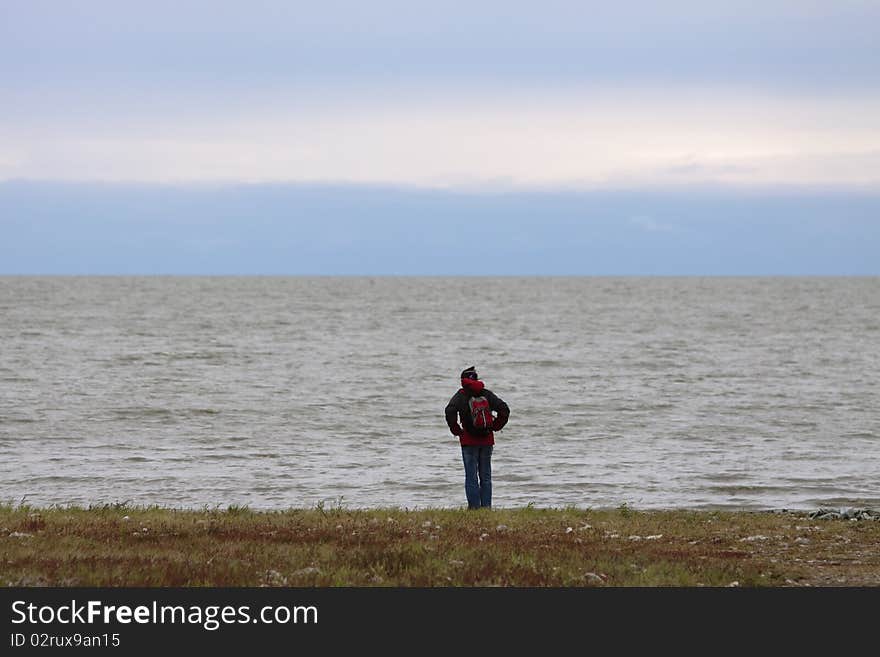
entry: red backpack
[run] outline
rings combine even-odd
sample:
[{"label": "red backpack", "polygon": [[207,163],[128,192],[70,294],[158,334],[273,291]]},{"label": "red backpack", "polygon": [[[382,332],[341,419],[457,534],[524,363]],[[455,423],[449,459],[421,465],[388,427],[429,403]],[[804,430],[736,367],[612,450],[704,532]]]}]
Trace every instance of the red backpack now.
[{"label": "red backpack", "polygon": [[489,402],[487,398],[483,396],[477,396],[468,398],[468,402],[474,433],[478,435],[485,435],[491,432],[494,420]]}]

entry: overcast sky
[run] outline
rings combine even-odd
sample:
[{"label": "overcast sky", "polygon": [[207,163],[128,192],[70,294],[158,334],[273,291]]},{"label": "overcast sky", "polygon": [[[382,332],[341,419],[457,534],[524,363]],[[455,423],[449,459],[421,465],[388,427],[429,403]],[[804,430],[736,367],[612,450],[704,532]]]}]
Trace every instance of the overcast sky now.
[{"label": "overcast sky", "polygon": [[[419,211],[419,197],[431,209],[442,190],[458,201],[488,195],[479,218],[514,232],[534,231],[532,220],[510,218],[514,198],[541,213],[565,203],[535,205],[522,199],[590,199],[580,220],[567,223],[572,234],[600,236],[598,219],[644,231],[657,216],[690,215],[694,208],[728,217],[731,200],[746,197],[755,238],[779,251],[778,230],[808,198],[834,198],[824,219],[829,231],[849,230],[846,243],[876,250],[880,181],[880,2],[850,0],[613,2],[374,2],[214,1],[166,2],[0,0],[0,239],[6,236],[0,272],[56,270],[21,231],[36,231],[51,245],[54,221],[92,231],[93,247],[67,269],[88,270],[97,253],[121,248],[105,238],[115,227],[92,222],[95,204],[121,211],[135,199],[152,206],[189,192],[200,226],[217,211],[205,191],[263,185],[259,205],[285,235],[293,222],[309,220],[297,205],[309,189],[334,190],[358,199],[356,190],[371,189],[382,196],[381,212],[346,211],[370,222],[377,249],[392,249],[401,236],[395,208],[407,206],[406,222],[426,222],[424,236],[441,234],[442,214]],[[706,259],[648,250],[652,271],[715,271]],[[628,214],[624,197],[604,215],[594,199],[627,190],[658,205]],[[880,272],[865,253],[837,248],[837,271]],[[313,273],[384,273],[353,252],[346,262]],[[742,253],[730,254],[737,273],[767,269]],[[43,205],[53,184],[68,201],[64,213]],[[194,216],[163,216],[162,231],[193,225]],[[572,254],[571,273],[595,273]],[[441,243],[427,239],[419,248],[439,255]],[[816,262],[805,260],[791,271],[810,274]],[[89,205],[69,185],[88,185]],[[279,197],[266,184],[300,190]],[[535,251],[522,262],[540,262]],[[776,204],[779,195],[798,202]],[[94,190],[112,188],[103,199]],[[311,245],[327,252],[327,241]]]}]

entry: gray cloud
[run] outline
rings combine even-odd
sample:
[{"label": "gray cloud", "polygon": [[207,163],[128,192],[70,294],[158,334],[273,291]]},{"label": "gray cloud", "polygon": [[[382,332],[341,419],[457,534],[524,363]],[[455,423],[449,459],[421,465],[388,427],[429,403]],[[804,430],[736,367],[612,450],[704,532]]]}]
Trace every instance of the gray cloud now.
[{"label": "gray cloud", "polygon": [[725,81],[774,86],[865,86],[880,83],[880,39],[876,38],[880,4],[860,1],[814,2],[807,0],[709,3],[692,0],[652,3],[638,1],[510,3],[506,2],[281,2],[177,2],[121,3],[110,0],[84,0],[74,3],[5,1],[0,29],[0,67],[8,81],[24,84],[75,78],[79,82],[103,80],[133,85],[163,80],[170,84],[247,85],[312,80],[447,78],[505,80],[510,83],[660,80],[698,82]]},{"label": "gray cloud", "polygon": [[880,3],[861,1],[778,0],[766,2],[593,2],[550,0],[541,3],[392,1],[303,3],[284,0],[121,3],[114,0],[6,0],[0,12],[0,179],[183,180],[276,180],[485,185],[500,180],[532,184],[677,184],[683,182],[876,184],[879,165],[869,154],[878,145],[877,92],[880,87]]}]

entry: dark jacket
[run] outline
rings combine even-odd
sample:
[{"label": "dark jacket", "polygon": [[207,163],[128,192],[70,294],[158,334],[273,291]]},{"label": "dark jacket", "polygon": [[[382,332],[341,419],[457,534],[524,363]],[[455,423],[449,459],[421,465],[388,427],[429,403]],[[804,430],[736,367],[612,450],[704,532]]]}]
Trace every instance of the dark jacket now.
[{"label": "dark jacket", "polygon": [[[463,387],[454,394],[445,408],[445,417],[451,433],[459,437],[461,445],[472,445],[477,446],[494,445],[494,431],[500,430],[507,424],[510,412],[507,404],[490,390],[486,388],[481,381],[462,379]],[[491,431],[486,434],[478,435],[473,426],[468,402],[469,398],[481,395],[487,399],[495,417]]]}]

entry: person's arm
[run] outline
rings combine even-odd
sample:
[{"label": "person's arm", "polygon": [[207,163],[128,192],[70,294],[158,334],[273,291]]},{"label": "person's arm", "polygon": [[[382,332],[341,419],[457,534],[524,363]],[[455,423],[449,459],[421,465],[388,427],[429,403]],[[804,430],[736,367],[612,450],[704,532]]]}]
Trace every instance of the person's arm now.
[{"label": "person's arm", "polygon": [[490,403],[491,409],[497,413],[492,427],[493,431],[499,431],[508,423],[510,412],[508,405],[499,397],[491,392]]},{"label": "person's arm", "polygon": [[446,421],[452,434],[456,436],[462,436],[463,431],[458,421],[458,411],[455,402],[457,394],[450,399],[450,400],[445,409],[445,415]]}]

